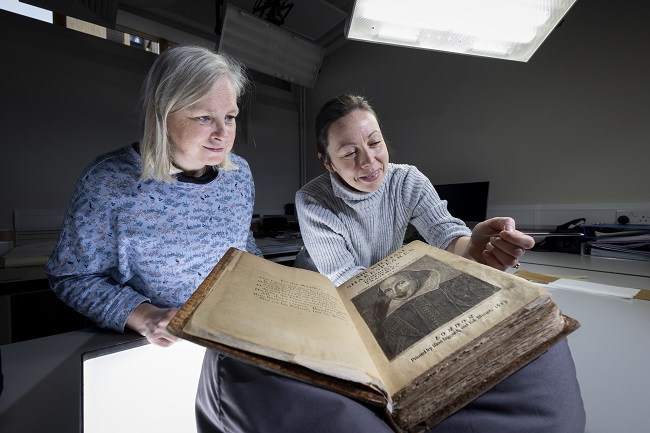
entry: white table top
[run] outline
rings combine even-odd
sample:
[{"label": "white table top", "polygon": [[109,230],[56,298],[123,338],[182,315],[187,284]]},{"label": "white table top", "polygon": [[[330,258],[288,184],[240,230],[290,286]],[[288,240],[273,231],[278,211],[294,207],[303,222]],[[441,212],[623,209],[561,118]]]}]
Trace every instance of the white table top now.
[{"label": "white table top", "polygon": [[[549,288],[549,292],[563,312],[581,322],[581,327],[567,338],[573,355],[587,415],[586,433],[638,433],[650,431],[650,411],[647,406],[650,401],[650,377],[647,372],[650,359],[650,301],[625,299],[561,289]],[[614,286],[641,289],[650,289],[650,262],[612,259],[557,253],[527,252],[522,259],[520,269],[539,273],[569,277],[586,277],[583,281]]]},{"label": "white table top", "polygon": [[650,301],[616,299],[599,295],[592,295],[560,289],[550,290],[551,295],[563,312],[581,322],[581,327],[568,337],[569,345],[574,358],[587,416],[586,433],[640,433],[650,431],[650,411],[647,406],[650,401],[650,377],[648,373],[648,362],[650,358]]},{"label": "white table top", "polygon": [[520,262],[523,264],[531,264],[551,266],[558,269],[558,273],[565,269],[580,269],[596,272],[599,274],[592,274],[594,279],[603,279],[598,282],[606,282],[607,278],[604,274],[629,275],[650,278],[650,260],[632,260],[614,259],[601,257],[583,256],[576,254],[549,252],[529,251],[525,253]]}]

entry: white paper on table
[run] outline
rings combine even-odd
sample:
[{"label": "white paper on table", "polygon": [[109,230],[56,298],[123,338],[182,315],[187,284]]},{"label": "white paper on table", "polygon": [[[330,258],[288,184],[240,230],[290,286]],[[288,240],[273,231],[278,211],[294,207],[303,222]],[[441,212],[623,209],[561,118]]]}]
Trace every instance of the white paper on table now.
[{"label": "white paper on table", "polygon": [[640,289],[635,289],[615,286],[604,284],[561,278],[546,285],[547,288],[557,288],[578,291],[588,293],[608,296],[625,299],[631,299],[639,293]]}]

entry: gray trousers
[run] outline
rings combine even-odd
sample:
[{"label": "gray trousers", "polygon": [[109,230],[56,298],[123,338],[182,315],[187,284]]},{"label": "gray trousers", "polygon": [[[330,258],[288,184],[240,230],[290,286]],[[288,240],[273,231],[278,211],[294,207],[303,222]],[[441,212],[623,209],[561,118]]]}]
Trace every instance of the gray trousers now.
[{"label": "gray trousers", "polygon": [[[268,372],[207,350],[197,391],[196,406],[198,433],[299,433],[348,433],[352,432],[389,433],[393,431],[384,420],[380,409],[370,407],[338,394]],[[583,433],[585,429],[585,413],[573,361],[566,338],[538,358],[457,412],[430,429],[429,433]]]}]

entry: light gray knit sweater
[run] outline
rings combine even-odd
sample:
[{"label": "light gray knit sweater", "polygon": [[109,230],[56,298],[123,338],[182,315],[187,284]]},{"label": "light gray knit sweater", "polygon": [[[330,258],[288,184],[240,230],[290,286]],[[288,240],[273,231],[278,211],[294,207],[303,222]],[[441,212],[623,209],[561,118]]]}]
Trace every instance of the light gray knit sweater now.
[{"label": "light gray knit sweater", "polygon": [[394,252],[402,246],[408,223],[412,224],[429,244],[444,249],[457,237],[471,235],[470,231],[461,220],[455,218],[448,213],[446,201],[440,199],[430,181],[414,166],[399,164],[389,164],[381,188],[370,193],[352,191],[334,175],[326,173],[312,180],[296,193],[296,211],[305,248],[297,257],[295,266],[315,270],[327,276],[335,285],[339,285],[358,273]]}]

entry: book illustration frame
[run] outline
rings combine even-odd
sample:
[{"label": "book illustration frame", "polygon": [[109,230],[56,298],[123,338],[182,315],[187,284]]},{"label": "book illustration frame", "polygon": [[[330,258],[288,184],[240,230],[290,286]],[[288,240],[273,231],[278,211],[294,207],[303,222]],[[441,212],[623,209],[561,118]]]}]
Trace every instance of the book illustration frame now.
[{"label": "book illustration frame", "polygon": [[387,359],[392,361],[423,339],[453,321],[461,314],[473,308],[500,290],[498,287],[466,273],[457,270],[437,260],[429,255],[425,255],[376,284],[354,296],[351,301],[371,331]]}]

